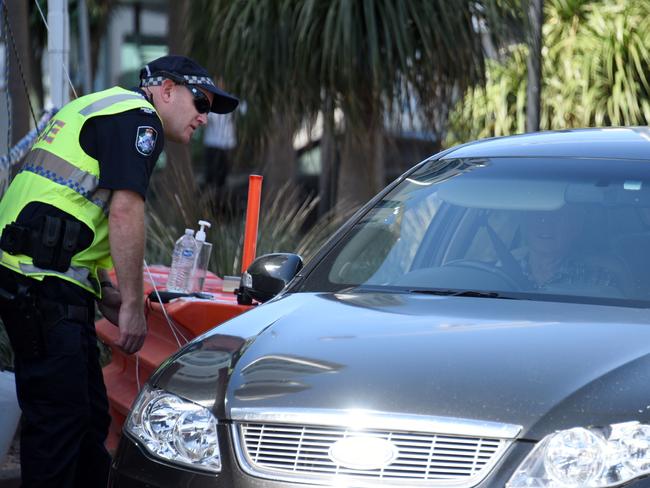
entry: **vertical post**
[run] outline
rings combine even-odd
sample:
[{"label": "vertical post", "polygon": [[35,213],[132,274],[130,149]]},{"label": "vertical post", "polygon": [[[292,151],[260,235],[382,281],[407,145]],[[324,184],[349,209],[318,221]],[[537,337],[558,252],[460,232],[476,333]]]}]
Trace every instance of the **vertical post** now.
[{"label": "vertical post", "polygon": [[529,52],[527,62],[528,74],[527,97],[527,110],[526,131],[531,132],[538,131],[540,127],[541,93],[542,73],[542,36],[544,0],[528,0],[527,5],[527,13],[528,17],[527,32]]},{"label": "vertical post", "polygon": [[[6,113],[6,116],[0,117],[0,154],[8,154],[12,144],[11,137],[11,98],[9,92],[10,75],[9,72],[9,47],[5,45],[4,41],[5,37],[5,31],[4,8],[0,8],[0,113]],[[3,175],[0,176],[0,181],[5,182],[7,177]],[[2,183],[0,185],[0,192],[3,188]]]},{"label": "vertical post", "polygon": [[78,0],[79,37],[81,63],[80,63],[83,75],[83,94],[89,94],[92,90],[92,62],[90,58],[90,45],[89,24],[86,0]]},{"label": "vertical post", "polygon": [[48,16],[49,34],[48,41],[49,63],[51,86],[51,99],[54,106],[59,108],[66,104],[69,100],[69,94],[67,82],[67,76],[69,57],[69,24],[67,0],[48,0]]},{"label": "vertical post", "polygon": [[249,175],[249,187],[244,240],[244,244],[242,260],[242,274],[255,258],[258,229],[261,194],[261,189],[263,177],[259,175]]},{"label": "vertical post", "polygon": [[321,149],[320,153],[321,165],[321,173],[319,177],[319,190],[318,194],[320,198],[318,212],[318,217],[322,216],[333,207],[336,201],[336,196],[334,192],[336,188],[336,153],[335,130],[334,107],[331,96],[327,96],[322,106],[323,132],[321,139]]}]

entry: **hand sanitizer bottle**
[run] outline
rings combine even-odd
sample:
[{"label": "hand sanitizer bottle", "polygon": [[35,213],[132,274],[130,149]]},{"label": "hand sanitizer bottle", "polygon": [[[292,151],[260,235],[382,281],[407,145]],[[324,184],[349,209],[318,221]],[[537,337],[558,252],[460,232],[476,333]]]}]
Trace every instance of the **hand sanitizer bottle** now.
[{"label": "hand sanitizer bottle", "polygon": [[210,228],[211,224],[208,222],[203,220],[199,220],[198,223],[200,227],[196,234],[196,240],[199,249],[193,274],[192,285],[192,292],[199,292],[203,291],[204,283],[207,272],[209,262],[212,249],[212,244],[206,241],[206,236],[205,227]]}]

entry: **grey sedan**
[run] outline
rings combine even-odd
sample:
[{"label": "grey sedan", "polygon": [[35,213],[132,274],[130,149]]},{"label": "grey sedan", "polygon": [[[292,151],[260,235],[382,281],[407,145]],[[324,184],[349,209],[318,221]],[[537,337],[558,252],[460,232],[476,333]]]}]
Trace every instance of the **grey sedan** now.
[{"label": "grey sedan", "polygon": [[140,393],[129,416],[111,474],[112,487],[201,487],[282,488],[292,486],[381,487],[497,487],[518,488],[650,486],[650,197],[650,129],[628,128],[553,132],[486,140],[451,149],[419,163],[367,204],[303,267],[296,254],[260,256],[243,276],[239,299],[267,302],[199,337],[163,364]]}]

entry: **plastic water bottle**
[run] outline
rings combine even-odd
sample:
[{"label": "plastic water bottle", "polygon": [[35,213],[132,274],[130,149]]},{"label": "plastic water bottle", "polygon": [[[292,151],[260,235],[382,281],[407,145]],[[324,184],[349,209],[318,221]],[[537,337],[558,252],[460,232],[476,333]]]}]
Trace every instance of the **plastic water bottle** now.
[{"label": "plastic water bottle", "polygon": [[168,276],[167,287],[168,291],[187,293],[190,291],[192,275],[194,268],[197,252],[197,243],[194,237],[194,229],[185,229],[185,234],[176,241],[173,252],[171,269]]}]

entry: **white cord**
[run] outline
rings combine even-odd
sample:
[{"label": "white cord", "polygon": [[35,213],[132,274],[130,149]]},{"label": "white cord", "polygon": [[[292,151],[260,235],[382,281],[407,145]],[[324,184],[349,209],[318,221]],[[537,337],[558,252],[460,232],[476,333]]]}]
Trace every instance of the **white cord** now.
[{"label": "white cord", "polygon": [[[161,308],[164,316],[180,349],[181,345],[178,336],[179,334],[187,344],[188,340],[175,325],[174,321],[167,314],[157,289],[155,281],[147,263],[146,260],[143,260],[144,265],[159,301],[161,304]],[[135,376],[138,393],[141,391],[140,370],[140,357],[139,352],[136,352],[135,357]]]},{"label": "white cord", "polygon": [[39,12],[48,32],[49,32],[49,26],[47,22],[39,4],[38,0],[35,0],[35,3]]},{"label": "white cord", "polygon": [[179,347],[183,347],[178,337],[178,334],[182,338],[185,344],[189,342],[189,338],[185,337],[171,317],[168,316],[166,309],[162,301],[152,274],[146,261],[147,260],[143,260],[145,268],[148,274],[150,280],[153,286],[153,289],[161,305],[161,309],[166,320]]},{"label": "white cord", "polygon": [[139,393],[141,390],[140,376],[139,359],[139,352],[136,352],[136,360],[135,367],[136,369],[135,374],[136,378],[137,390]]},{"label": "white cord", "polygon": [[[71,78],[65,65],[65,63],[62,63],[63,70],[73,93],[75,100],[78,96],[71,80]],[[41,17],[45,25],[48,32],[49,37],[49,26],[42,11],[38,0],[34,0]],[[59,108],[61,107],[56,107]]]}]

